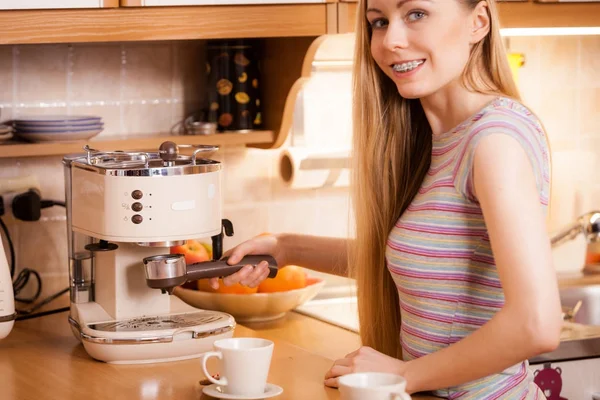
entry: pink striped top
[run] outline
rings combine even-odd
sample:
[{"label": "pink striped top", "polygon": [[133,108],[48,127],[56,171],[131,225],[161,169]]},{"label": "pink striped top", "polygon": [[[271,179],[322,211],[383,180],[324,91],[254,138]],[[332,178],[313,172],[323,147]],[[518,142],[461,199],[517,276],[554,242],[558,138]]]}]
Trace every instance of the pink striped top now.
[{"label": "pink striped top", "polygon": [[[541,125],[534,115],[520,103],[507,98],[498,98],[448,133],[434,136],[431,166],[417,195],[391,231],[388,239],[386,253],[387,266],[397,286],[401,311],[401,341],[404,360],[410,360],[432,353],[460,340],[487,322],[504,305],[504,297],[482,211],[473,192],[472,167],[475,148],[480,139],[489,134],[505,134],[516,140],[528,155],[535,174],[542,207],[547,208],[549,193],[549,150]],[[434,395],[452,399],[546,399],[533,382],[533,377],[525,361],[496,374],[462,385],[435,391]]]}]

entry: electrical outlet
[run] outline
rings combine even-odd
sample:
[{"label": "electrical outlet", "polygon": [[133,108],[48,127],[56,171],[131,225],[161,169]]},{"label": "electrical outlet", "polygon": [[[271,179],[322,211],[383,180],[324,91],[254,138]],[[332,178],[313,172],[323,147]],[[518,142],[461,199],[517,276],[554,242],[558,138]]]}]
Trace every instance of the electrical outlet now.
[{"label": "electrical outlet", "polygon": [[14,197],[31,189],[35,189],[40,191],[40,186],[37,177],[34,175],[25,175],[27,176],[5,177],[0,177],[0,195],[3,199],[5,212],[4,216],[10,218],[12,217],[11,207]]}]

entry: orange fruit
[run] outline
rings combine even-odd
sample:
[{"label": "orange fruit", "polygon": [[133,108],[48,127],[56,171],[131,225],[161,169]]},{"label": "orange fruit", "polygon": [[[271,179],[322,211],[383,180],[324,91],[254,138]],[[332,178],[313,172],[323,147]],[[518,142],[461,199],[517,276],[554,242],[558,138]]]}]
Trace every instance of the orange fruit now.
[{"label": "orange fruit", "polygon": [[234,285],[230,286],[225,286],[222,281],[222,279],[219,279],[219,289],[215,290],[211,287],[208,279],[202,279],[197,281],[197,287],[199,291],[203,291],[207,292],[227,294],[252,294],[257,292],[258,288],[252,288],[242,285],[238,283]]},{"label": "orange fruit", "polygon": [[587,252],[586,256],[586,260],[585,264],[587,265],[596,264],[600,263],[600,253],[593,252],[589,251],[591,252]]},{"label": "orange fruit", "polygon": [[307,277],[305,272],[301,267],[293,265],[290,265],[280,268],[275,278],[268,278],[258,286],[258,293],[265,293],[280,292],[303,288],[306,286]]}]

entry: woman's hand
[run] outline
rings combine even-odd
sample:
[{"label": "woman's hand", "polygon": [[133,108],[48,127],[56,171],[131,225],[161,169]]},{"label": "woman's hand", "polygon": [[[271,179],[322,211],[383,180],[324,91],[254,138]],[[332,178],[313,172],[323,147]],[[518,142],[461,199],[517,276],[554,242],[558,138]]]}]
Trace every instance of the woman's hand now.
[{"label": "woman's hand", "polygon": [[[270,255],[274,257],[279,267],[286,265],[284,253],[277,235],[270,235],[262,234],[242,243],[226,252],[222,257],[228,257],[228,264],[233,265],[239,262],[245,255]],[[238,283],[252,288],[256,287],[269,276],[268,262],[262,261],[255,267],[251,265],[246,265],[236,273],[223,278],[223,285],[230,286]],[[215,290],[219,288],[218,278],[210,278],[210,286]]]},{"label": "woman's hand", "polygon": [[338,388],[338,381],[339,377],[347,374],[361,372],[384,372],[402,375],[405,367],[406,363],[402,361],[379,352],[369,347],[364,346],[359,349],[345,356],[345,358],[335,361],[333,367],[325,374],[325,386]]}]

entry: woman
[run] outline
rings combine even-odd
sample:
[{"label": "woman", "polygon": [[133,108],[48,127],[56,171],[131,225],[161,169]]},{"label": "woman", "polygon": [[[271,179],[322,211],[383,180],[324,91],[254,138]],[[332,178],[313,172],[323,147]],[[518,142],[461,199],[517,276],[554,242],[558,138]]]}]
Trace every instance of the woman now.
[{"label": "woman", "polygon": [[[237,262],[244,254],[272,253],[280,265],[295,264],[326,272],[345,274],[349,268],[357,280],[362,348],[335,362],[325,377],[325,385],[336,386],[339,375],[363,371],[395,372],[407,378],[409,393],[432,390],[434,395],[452,399],[544,399],[543,393],[534,384],[525,359],[557,348],[561,324],[559,295],[544,221],[549,192],[549,149],[540,121],[518,101],[518,92],[512,80],[499,33],[497,11],[493,0],[366,0],[359,5],[354,78],[354,124],[353,207],[356,224],[355,241],[286,234],[254,238],[231,250],[231,262]],[[248,266],[223,281],[227,285],[238,282],[255,287],[268,273],[264,264],[254,269]]]}]

